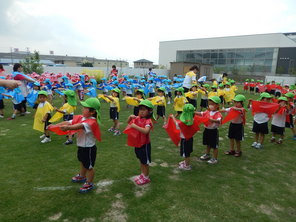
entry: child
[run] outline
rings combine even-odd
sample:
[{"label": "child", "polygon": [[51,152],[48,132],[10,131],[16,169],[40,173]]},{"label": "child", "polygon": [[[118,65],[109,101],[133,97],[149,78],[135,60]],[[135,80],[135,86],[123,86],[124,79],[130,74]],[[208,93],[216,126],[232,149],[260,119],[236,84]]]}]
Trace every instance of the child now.
[{"label": "child", "polygon": [[6,93],[2,93],[3,96],[6,96],[12,98],[13,106],[14,110],[12,116],[7,120],[14,120],[16,118],[16,114],[19,112],[21,116],[23,116],[25,111],[24,110],[24,106],[23,108],[22,103],[24,100],[24,96],[23,98],[22,93],[19,87],[18,87],[13,90]]},{"label": "child", "polygon": [[[62,116],[64,121],[69,121],[73,119],[74,113],[74,112],[76,109],[77,104],[75,92],[72,90],[65,90],[67,91],[63,91],[65,103],[64,104],[60,109],[56,109],[58,108],[54,107],[54,110],[58,112],[48,121],[51,122],[55,122],[59,120]],[[68,145],[73,144],[72,135],[73,134],[68,134],[68,138],[66,142],[64,142],[64,145]]]},{"label": "child", "polygon": [[224,107],[225,103],[225,98],[224,100],[225,94],[224,84],[222,82],[221,84],[220,82],[219,87],[217,91],[219,97],[221,101],[222,107]]},{"label": "child", "polygon": [[137,185],[143,185],[151,182],[150,178],[149,177],[149,163],[151,163],[151,147],[149,134],[153,127],[153,123],[152,123],[151,119],[153,116],[153,107],[152,103],[148,100],[143,100],[139,105],[139,113],[138,118],[134,115],[129,116],[128,121],[130,125],[130,127],[138,131],[139,133],[138,140],[140,141],[141,145],[140,147],[135,147],[135,153],[140,162],[140,164],[141,174],[134,179]]},{"label": "child", "polygon": [[199,90],[198,92],[197,90],[198,88],[196,84],[194,84],[190,89],[190,91],[185,93],[186,99],[189,101],[187,102],[191,104],[196,108],[197,106],[197,98]]},{"label": "child", "polygon": [[[244,136],[244,130],[245,118],[245,109],[243,108],[244,102],[246,99],[244,95],[239,94],[238,96],[237,94],[233,100],[234,102],[234,107],[228,108],[224,110],[221,110],[221,112],[225,111],[226,112],[230,112],[231,110],[235,110],[240,112],[239,116],[231,120],[231,122],[229,126],[228,135],[229,140],[230,138],[230,150],[225,152],[226,155],[234,155],[235,157],[239,157],[242,155],[241,146],[241,141],[243,140]],[[235,151],[234,147],[235,143],[236,145],[237,150]]]},{"label": "child", "polygon": [[212,85],[211,88],[212,91],[208,92],[208,97],[218,96],[217,90],[217,86],[216,85]]},{"label": "child", "polygon": [[296,140],[296,130],[294,126],[293,117],[293,116],[295,113],[295,107],[294,100],[295,94],[291,92],[289,92],[285,94],[285,98],[286,96],[288,100],[288,104],[287,108],[289,112],[288,113],[286,117],[286,121],[285,126],[286,128],[290,128],[293,134],[293,139]]},{"label": "child", "polygon": [[[210,109],[204,112],[196,112],[197,115],[201,115],[205,117],[209,118],[209,124],[206,125],[203,134],[203,145],[206,145],[205,155],[204,153],[200,158],[202,160],[208,160],[209,165],[210,164],[217,164],[218,162],[217,158],[218,156],[218,147],[219,137],[218,128],[221,123],[222,117],[221,113],[217,110],[219,110],[219,105],[221,102],[220,98],[217,96],[209,97],[209,99],[208,104]],[[213,158],[210,159],[210,150],[213,149]]]},{"label": "child", "polygon": [[184,95],[184,88],[182,87],[180,87],[176,89],[177,94],[175,98],[174,99],[174,110],[178,112],[175,115],[175,117],[177,117],[181,114],[182,114],[183,109],[184,105],[188,102],[185,96]]},{"label": "child", "polygon": [[41,143],[46,143],[51,142],[49,131],[47,128],[50,124],[49,120],[51,119],[51,113],[54,109],[51,104],[47,101],[48,94],[47,92],[42,90],[38,92],[38,100],[39,104],[36,111],[34,119],[34,123],[33,128],[34,129],[43,133],[44,134],[40,136],[40,139],[42,139]]},{"label": "child", "polygon": [[[278,100],[278,102],[280,105],[278,109],[273,116],[271,124],[271,129],[272,135],[271,142],[275,142],[278,144],[282,144],[284,136],[285,125],[287,110],[286,108],[288,104],[288,99],[285,97],[279,97]],[[277,142],[276,140],[276,136],[279,135],[279,138]]]},{"label": "child", "polygon": [[230,102],[234,99],[235,95],[235,91],[234,93],[233,89],[231,89],[231,85],[228,81],[225,85],[226,85],[226,88],[224,89],[225,95],[224,94],[225,104],[230,105]]},{"label": "child", "polygon": [[4,96],[1,94],[5,92],[5,88],[1,86],[0,87],[0,118],[4,118],[4,114],[3,110],[5,106],[4,105],[4,101],[3,103]]},{"label": "child", "polygon": [[39,82],[35,82],[33,85],[33,86],[29,91],[29,93],[27,97],[27,101],[29,105],[30,106],[34,109],[37,109],[38,105],[37,101],[38,99],[38,93],[40,90],[40,84]]},{"label": "child", "polygon": [[[265,134],[268,134],[268,125],[269,117],[267,113],[259,112],[255,113],[254,112],[254,116],[253,129],[252,130],[255,134],[255,141],[251,146],[257,149],[262,149],[263,147],[263,145]],[[260,96],[259,101],[270,102],[270,101],[272,97],[269,93],[263,92],[265,93],[261,93]],[[249,100],[248,108],[249,106],[252,110],[252,107],[250,107],[250,102],[253,100]]]},{"label": "child", "polygon": [[210,86],[208,84],[204,84],[203,87],[202,87],[197,91],[200,93],[201,93],[200,109],[200,111],[202,111],[204,107],[206,110],[208,106],[208,91]]},{"label": "child", "polygon": [[165,95],[165,88],[162,87],[158,88],[157,92],[158,96],[151,98],[148,99],[151,100],[155,100],[155,102],[157,105],[157,115],[156,120],[158,120],[160,116],[161,117],[163,118],[164,124],[166,124],[165,108],[166,104]]},{"label": "child", "polygon": [[[184,170],[191,170],[190,159],[190,155],[193,151],[193,137],[190,138],[186,140],[184,135],[181,130],[180,133],[180,138],[181,136],[180,146],[180,153],[181,157],[184,157],[184,161],[181,161],[179,164],[179,169]],[[192,104],[185,104],[183,108],[183,111],[180,117],[180,121],[187,126],[192,126],[193,124],[193,120],[195,108]],[[177,127],[177,129],[180,129],[180,127],[177,121],[173,115],[170,115],[170,117],[172,117]]]},{"label": "child", "polygon": [[114,136],[120,135],[121,133],[119,130],[119,116],[120,106],[119,101],[120,89],[116,88],[111,91],[111,96],[109,96],[105,95],[105,97],[109,99],[110,103],[110,119],[112,119],[114,123],[112,127],[107,130],[110,132],[114,132]]},{"label": "child", "polygon": [[77,130],[77,145],[78,147],[77,156],[80,163],[80,173],[73,177],[72,178],[72,182],[77,183],[85,183],[80,189],[80,193],[88,192],[94,188],[93,180],[95,175],[94,167],[95,165],[97,149],[96,144],[96,140],[101,141],[100,136],[100,131],[98,123],[100,122],[100,101],[96,98],[89,98],[84,102],[80,102],[83,107],[82,115],[74,116],[73,120],[68,121],[57,124],[63,131],[73,130]]}]

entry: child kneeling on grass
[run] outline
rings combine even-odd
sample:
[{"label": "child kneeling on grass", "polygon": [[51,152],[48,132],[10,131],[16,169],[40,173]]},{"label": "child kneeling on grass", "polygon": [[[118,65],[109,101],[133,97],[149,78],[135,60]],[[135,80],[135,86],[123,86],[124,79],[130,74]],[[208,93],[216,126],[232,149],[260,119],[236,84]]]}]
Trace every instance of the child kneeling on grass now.
[{"label": "child kneeling on grass", "polygon": [[[221,102],[220,98],[217,96],[213,96],[208,99],[209,110],[208,110],[204,112],[196,112],[197,115],[201,115],[201,116],[209,118],[209,124],[206,125],[203,134],[203,145],[206,145],[205,155],[204,153],[200,158],[202,160],[208,160],[209,165],[210,164],[217,164],[218,162],[217,158],[218,156],[218,148],[219,138],[218,127],[219,127],[221,123],[222,117],[221,113],[219,111],[219,105]],[[210,150],[213,149],[213,158],[210,158]]]},{"label": "child kneeling on grass", "polygon": [[[137,140],[138,147],[135,147],[135,153],[137,158],[139,159],[140,163],[141,174],[134,179],[137,185],[142,185],[150,183],[149,172],[149,163],[151,163],[151,147],[150,138],[149,134],[153,127],[153,124],[151,119],[153,116],[153,107],[152,103],[148,100],[142,100],[139,105],[139,112],[138,116],[130,115],[128,119],[129,127],[137,131],[137,135],[133,138]],[[124,133],[127,133],[127,128]],[[129,138],[128,141],[129,144]]]},{"label": "child kneeling on grass", "polygon": [[73,130],[77,131],[77,144],[78,148],[77,155],[78,159],[80,162],[80,173],[72,178],[72,182],[79,183],[84,183],[84,185],[80,188],[80,192],[83,193],[88,192],[94,188],[93,180],[95,175],[94,167],[95,165],[97,149],[96,144],[96,140],[101,141],[101,136],[99,127],[98,123],[100,122],[100,101],[96,98],[89,98],[84,102],[80,102],[83,107],[82,115],[75,115],[72,120],[63,122],[56,125],[60,127],[62,131],[69,131]]}]

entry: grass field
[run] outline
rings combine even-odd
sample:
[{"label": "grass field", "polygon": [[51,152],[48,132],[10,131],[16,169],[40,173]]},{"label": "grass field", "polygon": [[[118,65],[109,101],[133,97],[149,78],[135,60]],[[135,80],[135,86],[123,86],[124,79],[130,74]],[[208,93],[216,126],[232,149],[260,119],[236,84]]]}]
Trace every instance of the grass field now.
[{"label": "grass field", "polygon": [[[181,159],[178,148],[171,142],[162,126],[162,120],[157,123],[154,130],[151,134],[152,154],[152,162],[150,172],[151,184],[139,187],[134,184],[130,178],[135,175],[139,174],[139,164],[134,153],[134,148],[126,146],[126,135],[114,136],[106,130],[113,124],[109,119],[109,105],[102,102],[102,142],[97,144],[98,148],[95,182],[97,188],[89,193],[83,194],[77,193],[80,185],[71,183],[71,177],[79,171],[79,163],[76,157],[77,145],[63,146],[66,138],[62,136],[52,135],[52,143],[41,144],[39,139],[40,133],[32,129],[33,121],[33,113],[23,117],[18,117],[12,121],[0,118],[0,160],[2,176],[0,183],[0,221],[24,222],[43,221],[186,221],[260,221],[296,221],[296,166],[295,162],[296,150],[296,142],[291,139],[292,135],[291,131],[286,130],[286,137],[283,144],[279,145],[269,143],[270,135],[265,140],[264,149],[256,150],[250,146],[253,141],[251,113],[249,111],[245,131],[245,140],[242,145],[243,155],[239,158],[222,154],[230,148],[227,136],[228,123],[220,128],[219,164],[215,165],[210,165],[197,159],[204,151],[201,138],[202,131],[197,133],[194,138],[194,150],[192,154],[192,171],[177,171],[177,164]],[[127,109],[123,102],[120,114],[121,129],[125,129],[127,116],[132,113],[132,109]],[[10,101],[6,101],[6,117],[10,116]],[[55,100],[55,106],[61,106],[62,99]],[[168,105],[167,114],[172,113],[172,106]],[[80,105],[77,110],[78,115],[81,109]],[[250,99],[255,96],[245,95]]]}]

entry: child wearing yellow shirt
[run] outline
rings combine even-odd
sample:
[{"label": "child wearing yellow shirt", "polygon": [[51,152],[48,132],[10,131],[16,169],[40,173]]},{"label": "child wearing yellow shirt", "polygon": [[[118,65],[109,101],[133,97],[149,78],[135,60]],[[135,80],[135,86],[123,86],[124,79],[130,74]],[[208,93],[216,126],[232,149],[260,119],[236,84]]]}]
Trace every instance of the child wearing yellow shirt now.
[{"label": "child wearing yellow shirt", "polygon": [[184,88],[182,87],[178,87],[180,88],[176,89],[176,97],[174,99],[174,110],[178,112],[175,115],[175,117],[177,117],[182,114],[183,108],[184,106],[188,101],[184,95]]},{"label": "child wearing yellow shirt", "polygon": [[220,82],[219,87],[217,91],[219,97],[221,101],[222,106],[224,107],[225,101],[225,97],[224,99],[225,95],[225,92],[224,85],[225,84],[221,83]]},{"label": "child wearing yellow shirt", "polygon": [[228,82],[224,85],[226,85],[225,92],[225,97],[224,95],[225,100],[225,103],[229,105],[232,100],[233,100],[235,96],[235,92],[230,88],[231,86],[232,85]]},{"label": "child wearing yellow shirt", "polygon": [[165,108],[166,104],[165,95],[165,88],[161,87],[157,89],[157,93],[159,95],[148,99],[149,100],[151,100],[153,105],[157,105],[157,115],[156,120],[158,120],[160,116],[161,117],[163,118],[164,124],[166,124]]},{"label": "child wearing yellow shirt", "polygon": [[217,90],[217,86],[216,85],[212,85],[211,88],[212,92],[211,90],[208,94],[208,98],[215,96],[218,96]]},{"label": "child wearing yellow shirt", "polygon": [[200,110],[201,112],[203,108],[207,109],[208,105],[208,93],[210,86],[211,85],[205,84],[204,83],[203,87],[198,90],[198,94],[199,92],[201,95]]}]

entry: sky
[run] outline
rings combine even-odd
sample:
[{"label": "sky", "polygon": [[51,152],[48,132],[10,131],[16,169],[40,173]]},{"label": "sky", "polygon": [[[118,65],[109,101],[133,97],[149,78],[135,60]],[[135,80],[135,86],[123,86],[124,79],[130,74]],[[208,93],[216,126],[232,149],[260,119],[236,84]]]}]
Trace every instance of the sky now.
[{"label": "sky", "polygon": [[242,35],[287,32],[296,32],[296,0],[207,0],[185,0],[181,1],[165,0],[151,0],[147,1],[135,0],[51,0],[1,0],[0,7],[0,52],[9,52],[11,48],[17,48],[21,51],[26,51],[28,47],[31,52],[36,50],[43,54],[48,54],[52,50],[55,55],[65,55],[94,57],[102,59],[118,59],[125,60],[131,63],[136,60],[144,58],[158,64],[159,46],[160,41]]}]

